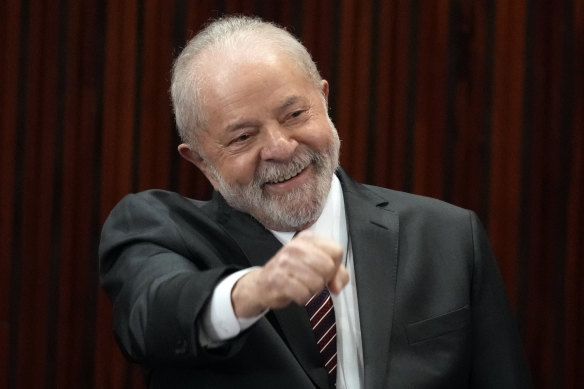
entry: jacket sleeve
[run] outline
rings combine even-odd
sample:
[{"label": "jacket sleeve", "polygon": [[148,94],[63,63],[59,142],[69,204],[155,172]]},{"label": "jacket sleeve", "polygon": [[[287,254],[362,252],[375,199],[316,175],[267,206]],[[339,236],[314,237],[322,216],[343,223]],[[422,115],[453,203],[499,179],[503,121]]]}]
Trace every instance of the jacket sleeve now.
[{"label": "jacket sleeve", "polygon": [[[122,350],[130,359],[143,364],[165,362],[197,364],[207,364],[235,352],[237,340],[210,353],[198,344],[196,324],[198,318],[218,281],[238,268],[226,265],[224,258],[228,254],[210,238],[222,232],[204,219],[204,214],[197,215],[198,208],[193,206],[186,212],[187,199],[181,199],[185,204],[170,207],[167,199],[161,198],[160,194],[142,194],[126,196],[113,210],[103,226],[99,250],[100,270],[100,281],[113,304],[113,327],[116,338]],[[191,215],[189,220],[184,214]]]},{"label": "jacket sleeve", "polygon": [[473,247],[474,251],[472,291],[472,349],[471,388],[484,388],[494,389],[506,388],[531,388],[531,381],[521,344],[521,340],[506,296],[504,284],[500,275],[484,230],[475,214],[471,212],[471,224],[473,236]]}]

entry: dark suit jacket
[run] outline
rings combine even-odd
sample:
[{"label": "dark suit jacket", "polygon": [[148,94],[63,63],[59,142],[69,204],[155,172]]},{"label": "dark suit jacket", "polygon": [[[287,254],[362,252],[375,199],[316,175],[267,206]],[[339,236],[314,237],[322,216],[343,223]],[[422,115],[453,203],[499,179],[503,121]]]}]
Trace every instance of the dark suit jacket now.
[{"label": "dark suit jacket", "polygon": [[[217,282],[227,274],[242,268],[265,263],[282,246],[273,235],[251,217],[233,209],[216,193],[209,202],[195,201],[166,191],[149,191],[125,197],[115,208],[104,225],[100,247],[100,268],[103,286],[113,302],[115,335],[126,356],[146,367],[151,388],[325,388],[327,380],[304,309],[294,304],[284,309],[273,311],[234,340],[217,349],[208,350],[198,344],[196,323]],[[530,386],[517,332],[510,313],[502,282],[482,227],[473,213],[436,200],[356,183],[339,168],[338,175],[342,184],[354,258],[362,338],[366,388],[522,388]]]}]

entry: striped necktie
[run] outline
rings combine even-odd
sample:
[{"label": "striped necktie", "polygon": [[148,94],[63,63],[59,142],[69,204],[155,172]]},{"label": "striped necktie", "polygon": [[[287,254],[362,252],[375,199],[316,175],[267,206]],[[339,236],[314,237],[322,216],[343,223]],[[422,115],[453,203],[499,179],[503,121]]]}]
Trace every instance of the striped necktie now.
[{"label": "striped necktie", "polygon": [[316,294],[307,302],[305,307],[309,317],[311,326],[314,332],[318,348],[323,358],[324,365],[329,375],[329,382],[333,387],[336,382],[337,354],[335,314],[332,299],[326,287],[320,294]]}]

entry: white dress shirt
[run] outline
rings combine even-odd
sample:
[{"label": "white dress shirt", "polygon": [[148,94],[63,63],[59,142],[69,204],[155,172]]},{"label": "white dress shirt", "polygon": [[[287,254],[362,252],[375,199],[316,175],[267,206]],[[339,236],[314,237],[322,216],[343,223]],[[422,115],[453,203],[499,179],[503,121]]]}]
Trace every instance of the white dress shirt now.
[{"label": "white dress shirt", "polygon": [[[337,334],[337,389],[356,389],[363,388],[363,360],[361,334],[353,258],[351,245],[348,235],[343,196],[341,185],[337,177],[333,175],[331,187],[324,209],[316,223],[307,229],[322,237],[331,239],[337,242],[343,247],[344,255],[343,261],[348,271],[350,279],[348,283],[338,295],[331,294],[335,311]],[[231,290],[238,279],[254,268],[248,268],[232,274],[224,279],[216,286],[211,299],[203,315],[199,333],[201,344],[212,347],[234,337],[260,319],[266,312],[253,318],[236,318],[231,302]],[[278,240],[284,245],[291,240],[295,233],[271,231]]]}]

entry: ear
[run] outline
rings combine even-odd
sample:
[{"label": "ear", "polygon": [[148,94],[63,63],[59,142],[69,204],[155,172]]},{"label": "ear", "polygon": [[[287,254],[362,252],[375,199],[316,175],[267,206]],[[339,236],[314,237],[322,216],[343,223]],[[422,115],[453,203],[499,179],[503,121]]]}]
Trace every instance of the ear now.
[{"label": "ear", "polygon": [[205,176],[209,181],[216,191],[218,190],[217,183],[214,175],[211,171],[208,166],[208,162],[200,156],[200,154],[196,151],[187,143],[183,143],[178,146],[178,151],[182,158],[188,161],[197,167]]},{"label": "ear", "polygon": [[323,79],[321,82],[321,93],[323,94],[326,104],[328,110],[328,103],[329,89],[329,85],[327,81]]}]

